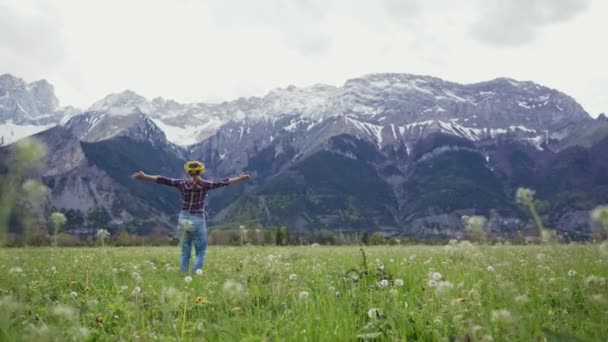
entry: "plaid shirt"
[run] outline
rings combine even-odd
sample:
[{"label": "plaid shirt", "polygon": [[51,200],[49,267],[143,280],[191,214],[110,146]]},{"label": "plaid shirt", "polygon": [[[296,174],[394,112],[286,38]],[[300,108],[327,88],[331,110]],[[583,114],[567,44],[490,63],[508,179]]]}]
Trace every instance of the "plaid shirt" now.
[{"label": "plaid shirt", "polygon": [[189,179],[172,179],[160,176],[157,179],[157,183],[172,186],[177,188],[180,190],[182,202],[182,211],[190,213],[204,213],[205,198],[206,199],[208,190],[229,185],[228,177],[217,181],[211,181],[199,179],[196,183]]}]

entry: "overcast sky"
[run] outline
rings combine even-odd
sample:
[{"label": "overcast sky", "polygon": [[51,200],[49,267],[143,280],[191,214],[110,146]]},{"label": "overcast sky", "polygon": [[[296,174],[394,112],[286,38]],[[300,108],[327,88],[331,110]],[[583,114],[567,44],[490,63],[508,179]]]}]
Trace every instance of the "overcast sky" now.
[{"label": "overcast sky", "polygon": [[183,102],[218,102],[244,96],[262,96],[272,89],[292,84],[300,87],[320,83],[340,85],[346,80],[370,73],[393,72],[430,75],[462,83],[478,82],[504,76],[522,80],[531,80],[562,91],[576,98],[593,117],[608,110],[608,47],[604,37],[608,29],[608,0],[247,0],[86,0],[0,0],[0,73],[10,73],[29,82],[44,78],[52,83],[62,104],[85,108],[109,93],[131,89],[149,98],[161,96]]}]

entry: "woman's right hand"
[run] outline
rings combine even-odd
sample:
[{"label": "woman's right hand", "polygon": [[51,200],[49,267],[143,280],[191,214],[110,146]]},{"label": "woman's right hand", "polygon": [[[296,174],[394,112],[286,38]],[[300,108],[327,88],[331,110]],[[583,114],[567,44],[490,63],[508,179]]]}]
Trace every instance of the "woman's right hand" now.
[{"label": "woman's right hand", "polygon": [[132,174],[131,178],[137,180],[145,179],[146,178],[146,174],[144,172],[140,171],[137,172]]}]

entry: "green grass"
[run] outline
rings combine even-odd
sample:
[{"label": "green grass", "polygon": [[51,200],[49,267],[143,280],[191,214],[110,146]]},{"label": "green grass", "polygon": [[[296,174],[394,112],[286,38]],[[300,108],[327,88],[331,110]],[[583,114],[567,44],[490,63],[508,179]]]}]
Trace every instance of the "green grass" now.
[{"label": "green grass", "polygon": [[[173,248],[0,249],[0,341],[68,340],[123,341],[179,340],[246,341],[349,341],[363,338],[395,341],[485,340],[504,341],[572,340],[605,341],[608,337],[608,256],[601,257],[597,245],[527,246],[476,246],[466,243],[447,247],[401,246],[365,247],[369,275],[360,274],[358,282],[343,273],[352,268],[363,269],[360,247],[211,247],[208,251],[204,274],[187,283],[178,269],[179,249]],[[429,286],[431,272],[440,272],[442,283],[439,290]],[[388,286],[379,285],[382,276],[388,280]],[[141,288],[140,294],[133,293],[136,286]]]}]

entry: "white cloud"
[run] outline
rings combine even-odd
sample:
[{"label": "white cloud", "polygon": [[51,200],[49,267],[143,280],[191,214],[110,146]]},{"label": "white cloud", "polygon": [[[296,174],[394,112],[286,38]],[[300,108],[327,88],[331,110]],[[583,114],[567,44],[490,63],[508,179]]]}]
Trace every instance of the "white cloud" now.
[{"label": "white cloud", "polygon": [[54,84],[62,103],[86,107],[107,94],[129,88],[149,98],[161,96],[184,102],[230,100],[240,96],[262,96],[272,89],[289,85],[305,86],[317,83],[340,85],[348,79],[374,72],[402,72],[431,75],[458,82],[476,82],[504,76],[533,81],[561,90],[573,96],[593,115],[608,110],[608,98],[603,95],[608,88],[607,47],[598,40],[601,32],[608,31],[608,24],[602,14],[608,12],[608,3],[602,0],[532,0],[528,1],[468,0],[457,1],[445,0],[333,0],[222,0],[206,1],[116,0],[94,1],[64,0],[0,0],[0,51],[3,55],[0,73],[9,72],[31,81],[44,77]]}]

